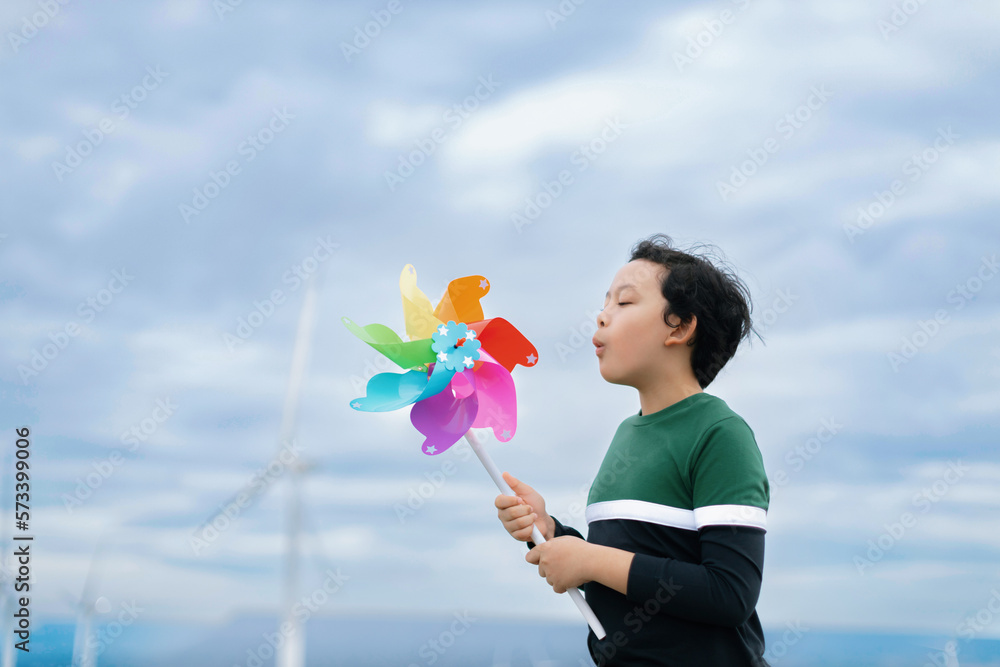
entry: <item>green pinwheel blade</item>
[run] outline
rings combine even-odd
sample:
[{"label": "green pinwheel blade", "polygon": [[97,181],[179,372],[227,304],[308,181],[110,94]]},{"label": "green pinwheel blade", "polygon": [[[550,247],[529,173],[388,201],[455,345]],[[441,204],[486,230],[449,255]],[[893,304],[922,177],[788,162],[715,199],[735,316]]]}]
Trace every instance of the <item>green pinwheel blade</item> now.
[{"label": "green pinwheel blade", "polygon": [[426,370],[426,365],[436,361],[436,355],[431,348],[433,342],[431,338],[417,340],[405,342],[390,328],[382,324],[374,323],[361,327],[346,317],[342,317],[342,322],[357,337],[377,350],[399,366],[404,369]]}]

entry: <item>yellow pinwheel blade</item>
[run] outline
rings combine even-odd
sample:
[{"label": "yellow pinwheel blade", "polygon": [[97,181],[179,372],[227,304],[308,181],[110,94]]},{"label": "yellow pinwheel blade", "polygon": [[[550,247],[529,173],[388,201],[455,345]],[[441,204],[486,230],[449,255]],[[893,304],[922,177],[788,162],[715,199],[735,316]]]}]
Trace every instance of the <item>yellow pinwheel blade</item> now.
[{"label": "yellow pinwheel blade", "polygon": [[430,300],[417,286],[416,270],[411,263],[403,268],[400,278],[400,288],[403,306],[406,333],[410,340],[417,340],[431,338],[432,333],[448,320],[442,321],[435,316]]}]

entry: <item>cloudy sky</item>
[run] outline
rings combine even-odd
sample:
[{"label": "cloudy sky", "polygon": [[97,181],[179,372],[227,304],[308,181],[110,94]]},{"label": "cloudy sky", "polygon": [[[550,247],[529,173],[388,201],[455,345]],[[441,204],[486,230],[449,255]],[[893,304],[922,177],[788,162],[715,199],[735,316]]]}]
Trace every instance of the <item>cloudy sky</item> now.
[{"label": "cloudy sky", "polygon": [[[725,399],[753,427],[772,484],[765,571],[758,610],[764,626],[956,632],[963,620],[986,607],[997,578],[1000,372],[999,188],[1000,6],[983,0],[948,3],[726,1],[663,3],[279,3],[180,0],[129,4],[5,2],[0,10],[0,263],[0,419],[3,435],[3,540],[11,545],[15,428],[29,427],[35,611],[46,618],[71,618],[92,560],[99,564],[95,587],[111,601],[139,599],[149,619],[221,620],[236,612],[277,610],[281,593],[285,477],[279,477],[206,546],[191,542],[199,528],[276,456],[306,275],[317,275],[316,313],[295,437],[304,460],[305,592],[320,586],[329,567],[348,578],[322,612],[474,613],[575,621],[577,610],[543,583],[495,518],[495,487],[465,445],[433,459],[422,455],[407,410],[377,415],[350,409],[368,377],[389,367],[341,324],[341,316],[404,331],[397,279],[405,264],[415,264],[419,285],[435,302],[452,278],[483,274],[493,285],[483,308],[514,323],[539,349],[539,365],[515,370],[520,423],[511,443],[486,442],[498,464],[543,492],[552,515],[583,530],[586,493],[619,422],[639,409],[636,391],[602,381],[589,341],[604,293],[636,240],[663,231],[683,246],[710,242],[751,287],[760,340],[745,345],[707,391]],[[989,621],[976,636],[1000,636],[1000,622]]]}]

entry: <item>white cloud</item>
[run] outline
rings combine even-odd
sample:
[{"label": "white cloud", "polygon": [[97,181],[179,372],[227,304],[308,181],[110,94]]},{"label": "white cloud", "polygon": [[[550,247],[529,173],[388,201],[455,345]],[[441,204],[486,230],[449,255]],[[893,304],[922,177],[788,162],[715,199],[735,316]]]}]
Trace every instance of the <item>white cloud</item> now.
[{"label": "white cloud", "polygon": [[24,159],[33,162],[38,162],[57,152],[60,146],[55,136],[51,135],[37,135],[35,136],[27,137],[17,142],[17,151]]}]

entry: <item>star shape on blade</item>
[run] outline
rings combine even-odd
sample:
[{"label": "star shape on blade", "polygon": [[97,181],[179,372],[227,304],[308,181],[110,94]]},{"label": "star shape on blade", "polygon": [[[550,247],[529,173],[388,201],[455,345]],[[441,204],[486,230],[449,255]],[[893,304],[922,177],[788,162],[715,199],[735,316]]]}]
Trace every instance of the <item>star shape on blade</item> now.
[{"label": "star shape on blade", "polygon": [[481,289],[485,289],[489,287],[489,283],[488,280],[484,279],[480,282],[480,287]]},{"label": "star shape on blade", "polygon": [[426,447],[425,451],[430,454],[435,454],[437,450],[435,449],[437,448],[432,445],[430,445]]},{"label": "star shape on blade", "polygon": [[511,438],[511,435],[509,430],[504,430],[502,434],[502,439],[507,440]]},{"label": "star shape on blade", "polygon": [[352,407],[357,408],[358,408],[361,406],[360,402],[356,401],[352,403]]},{"label": "star shape on blade", "polygon": [[532,354],[527,356],[527,361],[529,365],[533,365],[537,359],[538,358],[534,355]]}]

